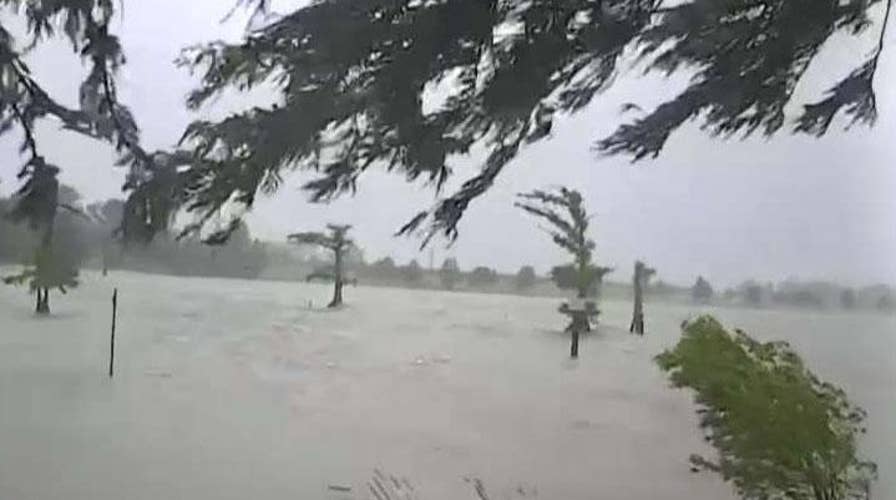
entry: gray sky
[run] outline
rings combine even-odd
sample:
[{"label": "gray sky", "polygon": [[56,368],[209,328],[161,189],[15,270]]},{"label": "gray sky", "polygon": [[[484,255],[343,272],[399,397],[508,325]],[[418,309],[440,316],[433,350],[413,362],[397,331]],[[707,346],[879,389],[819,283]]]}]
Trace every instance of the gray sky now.
[{"label": "gray sky", "polygon": [[[435,263],[451,254],[464,268],[487,263],[509,272],[530,263],[540,272],[567,260],[529,218],[512,207],[514,193],[563,183],[584,192],[590,210],[596,213],[592,235],[598,243],[598,261],[618,268],[611,280],[629,279],[633,260],[641,258],[658,268],[661,279],[690,284],[699,273],[714,283],[731,284],[749,278],[777,280],[792,276],[810,279],[832,279],[855,284],[896,281],[896,167],[892,163],[896,126],[896,87],[878,85],[881,119],[873,130],[857,128],[845,134],[837,130],[820,140],[782,135],[772,140],[724,141],[706,139],[692,126],[675,134],[660,159],[633,165],[623,158],[597,158],[590,148],[594,140],[611,131],[621,120],[619,105],[633,100],[649,107],[681,87],[682,81],[624,78],[588,109],[557,124],[552,139],[528,148],[508,168],[486,197],[474,203],[461,224],[461,238],[451,249],[436,241]],[[126,1],[124,21],[118,26],[128,58],[120,91],[122,99],[135,111],[148,148],[172,146],[192,116],[183,107],[183,96],[191,87],[191,76],[171,64],[181,47],[209,39],[240,37],[244,19],[219,23],[232,4],[230,0]],[[308,174],[294,174],[278,195],[260,200],[248,221],[256,237],[281,241],[288,232],[315,228],[330,220],[356,224],[356,236],[371,260],[391,253],[400,263],[415,257],[426,266],[430,252],[418,253],[418,240],[391,237],[395,230],[421,208],[434,203],[434,193],[420,184],[408,184],[400,177],[372,171],[364,176],[358,195],[326,205],[309,205],[299,189]],[[119,196],[123,172],[112,167],[114,155],[108,146],[43,126],[38,137],[49,157],[64,168],[62,178],[91,200]],[[82,70],[68,48],[61,45],[42,50],[30,58],[34,71],[61,100],[74,104]],[[867,55],[870,40],[842,41],[800,92],[813,96]],[[6,136],[0,143],[7,160],[0,165],[0,190],[7,192],[15,186],[17,136]],[[879,69],[878,81],[889,81],[896,71],[892,46]],[[471,173],[476,157],[457,160],[456,172]],[[242,96],[218,103],[229,110],[252,99]]]}]

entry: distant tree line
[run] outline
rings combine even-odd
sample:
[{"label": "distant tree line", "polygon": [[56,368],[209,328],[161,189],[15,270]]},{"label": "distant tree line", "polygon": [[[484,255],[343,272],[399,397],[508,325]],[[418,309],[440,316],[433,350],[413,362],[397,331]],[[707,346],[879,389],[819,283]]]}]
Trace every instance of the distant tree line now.
[{"label": "distant tree line", "polygon": [[66,209],[58,209],[54,215],[52,225],[36,225],[15,216],[18,208],[29,201],[22,195],[0,198],[0,263],[9,266],[21,265],[24,270],[14,275],[3,275],[9,284],[24,283],[38,276],[37,270],[50,271],[56,275],[52,287],[59,283],[75,286],[79,269],[89,266],[105,271],[118,269],[191,276],[216,276],[246,278],[256,278],[267,265],[268,253],[265,244],[251,238],[248,227],[243,223],[237,223],[227,244],[207,245],[195,236],[178,239],[174,233],[165,231],[159,233],[149,242],[123,245],[118,234],[124,208],[124,201],[115,199],[85,204],[75,189],[65,185],[59,185],[56,205]]},{"label": "distant tree line", "polygon": [[882,312],[896,312],[896,294],[893,289],[885,285],[869,286],[857,289],[828,282],[805,282],[789,280],[776,284],[748,280],[735,287],[725,289],[721,294],[717,294],[710,283],[701,275],[690,289],[690,297],[693,302],[701,304],[734,304],[752,307],[788,307],[808,309],[878,310]]},{"label": "distant tree line", "polygon": [[404,265],[399,265],[389,256],[370,263],[356,262],[351,265],[361,281],[373,284],[430,288],[451,291],[469,290],[474,291],[500,291],[526,293],[538,285],[539,279],[532,266],[522,266],[514,275],[504,275],[489,266],[477,266],[467,271],[463,270],[456,259],[452,257],[446,258],[438,269],[423,269],[415,258]]}]

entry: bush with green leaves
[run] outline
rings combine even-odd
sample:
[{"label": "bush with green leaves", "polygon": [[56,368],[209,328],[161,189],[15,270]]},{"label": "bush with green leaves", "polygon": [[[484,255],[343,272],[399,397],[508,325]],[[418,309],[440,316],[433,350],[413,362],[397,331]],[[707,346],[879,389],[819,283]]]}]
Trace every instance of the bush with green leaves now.
[{"label": "bush with green leaves", "polygon": [[712,317],[704,316],[683,325],[683,336],[678,345],[656,357],[658,364],[668,373],[674,386],[693,389],[700,407],[700,424],[719,455],[714,461],[692,454],[691,461],[695,468],[714,471],[733,484],[741,497],[747,499],[841,500],[870,498],[870,486],[876,475],[876,464],[858,457],[857,436],[864,431],[865,412],[850,402],[842,389],[822,381],[809,370],[798,355],[784,342],[760,343],[738,329],[733,335]]}]

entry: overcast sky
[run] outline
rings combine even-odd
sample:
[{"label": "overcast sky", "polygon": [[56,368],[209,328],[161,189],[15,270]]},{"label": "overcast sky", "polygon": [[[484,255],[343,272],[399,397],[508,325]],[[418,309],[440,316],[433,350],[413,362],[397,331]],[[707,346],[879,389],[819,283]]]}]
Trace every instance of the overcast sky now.
[{"label": "overcast sky", "polygon": [[[703,137],[693,126],[675,134],[660,159],[633,165],[623,158],[597,158],[590,145],[620,122],[619,107],[632,100],[650,107],[682,85],[681,81],[622,77],[608,93],[596,100],[590,108],[557,124],[552,139],[527,148],[507,169],[487,196],[471,205],[460,227],[460,239],[451,249],[437,241],[434,252],[437,266],[448,255],[458,258],[462,267],[487,264],[509,272],[530,263],[541,273],[567,259],[536,226],[534,221],[512,207],[514,192],[562,184],[581,190],[595,216],[592,235],[597,242],[597,261],[618,268],[613,280],[628,280],[634,259],[644,259],[657,268],[662,279],[688,284],[700,273],[716,284],[731,284],[750,278],[775,281],[793,276],[809,279],[831,279],[855,284],[896,283],[896,89],[891,85],[877,85],[881,118],[874,129],[837,130],[820,140],[782,135],[770,141],[724,142]],[[182,104],[193,79],[171,63],[183,46],[218,38],[237,39],[242,32],[243,19],[221,23],[233,0],[125,1],[125,16],[115,30],[121,34],[128,59],[120,88],[121,98],[135,111],[148,149],[172,146],[191,117]],[[355,234],[370,260],[389,254],[400,262],[415,258],[427,265],[430,251],[418,252],[418,240],[391,236],[411,215],[435,202],[434,193],[421,185],[406,184],[402,178],[372,171],[363,177],[358,195],[327,205],[309,205],[299,189],[307,174],[293,175],[278,195],[260,200],[248,220],[254,236],[281,242],[288,232],[317,228],[330,221],[356,224]],[[43,126],[38,138],[47,156],[64,168],[62,178],[90,200],[119,196],[123,172],[112,167],[114,155],[108,146]],[[74,105],[82,70],[69,49],[61,45],[39,51],[30,58],[34,71],[59,99]],[[870,40],[842,41],[799,92],[814,95],[867,55]],[[17,137],[12,134],[0,141],[0,150],[7,160],[0,164],[0,191],[7,192],[15,186]],[[877,81],[891,81],[896,71],[896,47],[891,47],[879,70]],[[459,175],[470,173],[478,158],[460,158],[455,164]],[[232,99],[219,104],[233,109]]]}]

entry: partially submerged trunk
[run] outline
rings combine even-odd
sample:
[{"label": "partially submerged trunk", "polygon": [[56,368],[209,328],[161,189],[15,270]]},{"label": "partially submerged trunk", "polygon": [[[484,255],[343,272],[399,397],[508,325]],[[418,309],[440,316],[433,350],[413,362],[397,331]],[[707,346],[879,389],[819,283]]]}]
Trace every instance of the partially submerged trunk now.
[{"label": "partially submerged trunk", "polygon": [[630,328],[630,332],[640,335],[644,334],[643,296],[643,292],[641,284],[642,280],[640,276],[640,270],[636,268],[633,284],[634,292],[634,303],[633,316]]},{"label": "partially submerged trunk", "polygon": [[341,306],[343,302],[343,289],[344,285],[342,248],[338,247],[335,249],[334,278],[334,293],[333,298],[328,307],[331,308],[335,308]]},{"label": "partially submerged trunk", "polygon": [[630,327],[630,332],[639,335],[643,335],[645,331],[645,326],[643,304],[643,299],[644,289],[655,270],[646,266],[642,261],[636,261],[633,279],[634,301],[632,321]]},{"label": "partially submerged trunk", "polygon": [[343,302],[343,288],[344,284],[341,280],[337,279],[334,286],[334,294],[332,299],[328,306],[329,308],[333,308],[341,306]]},{"label": "partially submerged trunk", "polygon": [[38,288],[36,294],[37,296],[35,313],[39,315],[47,315],[50,313],[49,300],[49,290],[46,288]]}]

